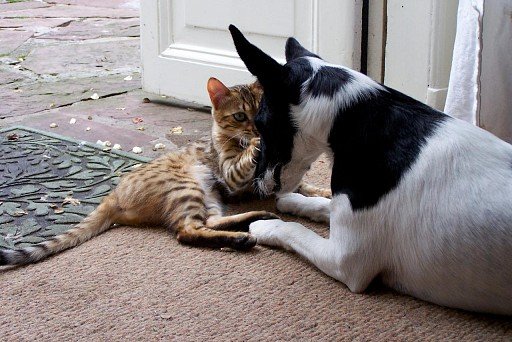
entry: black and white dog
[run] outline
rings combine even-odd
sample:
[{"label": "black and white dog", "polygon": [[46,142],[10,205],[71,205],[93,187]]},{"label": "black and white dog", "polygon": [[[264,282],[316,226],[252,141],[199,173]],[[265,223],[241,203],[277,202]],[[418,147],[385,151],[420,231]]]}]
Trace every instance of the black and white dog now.
[{"label": "black and white dog", "polygon": [[[279,211],[330,221],[330,237],[326,240],[298,223],[275,220],[254,222],[249,228],[259,243],[290,249],[307,259],[328,275],[346,284],[351,291],[362,292],[377,275],[393,289],[438,304],[475,311],[512,315],[512,146],[479,128],[441,113],[399,92],[379,84],[362,74],[344,67],[330,64],[308,51],[291,37],[286,44],[286,65],[280,64],[247,41],[237,27],[229,26],[237,51],[251,73],[258,78],[264,89],[264,98],[255,122],[261,136],[261,154],[256,173],[258,187],[265,193],[277,192]],[[292,193],[310,165],[324,151],[332,157],[332,199],[308,198]]]}]

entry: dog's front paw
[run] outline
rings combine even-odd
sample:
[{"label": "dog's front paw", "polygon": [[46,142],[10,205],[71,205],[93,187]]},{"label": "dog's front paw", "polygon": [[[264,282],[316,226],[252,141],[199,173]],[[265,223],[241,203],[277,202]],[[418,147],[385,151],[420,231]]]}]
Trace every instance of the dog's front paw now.
[{"label": "dog's front paw", "polygon": [[271,220],[262,220],[256,221],[250,224],[249,229],[250,234],[256,237],[258,245],[259,244],[271,246],[278,247],[282,247],[279,237],[279,231],[281,227],[285,222],[281,220],[277,219]]},{"label": "dog's front paw", "polygon": [[289,193],[278,196],[276,206],[279,212],[281,212],[297,216],[305,217],[317,222],[329,223],[330,209],[330,199],[319,197],[306,197],[300,194],[294,193]]}]

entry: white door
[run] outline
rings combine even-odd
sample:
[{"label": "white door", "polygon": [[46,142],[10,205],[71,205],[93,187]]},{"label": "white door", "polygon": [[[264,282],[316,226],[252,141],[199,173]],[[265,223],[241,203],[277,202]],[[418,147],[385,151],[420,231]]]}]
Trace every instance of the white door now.
[{"label": "white door", "polygon": [[458,1],[454,0],[389,0],[386,11],[387,16],[386,41],[385,47],[384,84],[399,90],[439,110],[443,110],[448,88],[456,27]]},{"label": "white door", "polygon": [[362,0],[351,1],[329,0],[214,0],[154,0],[141,2],[141,30],[143,73],[143,87],[147,91],[205,105],[210,104],[206,91],[206,83],[209,77],[216,77],[228,85],[232,85],[252,81],[253,77],[248,73],[237,55],[227,28],[231,24],[235,24],[251,41],[278,60],[284,61],[284,48],[286,39],[291,36],[295,37],[307,48],[319,54],[328,61],[358,69],[360,61],[361,33],[361,16]]}]

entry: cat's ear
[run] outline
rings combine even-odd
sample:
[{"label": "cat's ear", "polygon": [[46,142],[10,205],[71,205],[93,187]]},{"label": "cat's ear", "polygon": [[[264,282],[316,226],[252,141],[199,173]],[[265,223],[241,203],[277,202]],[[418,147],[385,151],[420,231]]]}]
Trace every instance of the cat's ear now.
[{"label": "cat's ear", "polygon": [[230,25],[229,30],[231,34],[238,54],[250,72],[257,77],[264,89],[275,87],[282,87],[284,76],[284,67],[271,57],[249,42],[239,30],[234,25]]},{"label": "cat's ear", "polygon": [[295,38],[291,37],[289,37],[286,43],[285,50],[286,61],[288,62],[301,57],[311,57],[320,58],[320,57],[304,48]]},{"label": "cat's ear", "polygon": [[249,85],[250,89],[253,94],[262,95],[263,93],[263,88],[258,80],[253,83]]},{"label": "cat's ear", "polygon": [[226,99],[230,94],[230,91],[222,82],[215,78],[211,77],[207,83],[207,88],[210,99],[212,104],[215,109],[219,108],[225,98]]}]

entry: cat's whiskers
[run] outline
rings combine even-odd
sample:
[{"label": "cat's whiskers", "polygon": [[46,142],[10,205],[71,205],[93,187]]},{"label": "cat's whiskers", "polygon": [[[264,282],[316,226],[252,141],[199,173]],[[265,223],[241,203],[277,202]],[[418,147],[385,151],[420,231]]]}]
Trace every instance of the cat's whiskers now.
[{"label": "cat's whiskers", "polygon": [[221,149],[223,149],[227,143],[228,143],[232,140],[238,138],[242,135],[243,135],[243,132],[240,132],[232,136],[228,139],[221,145]]}]

